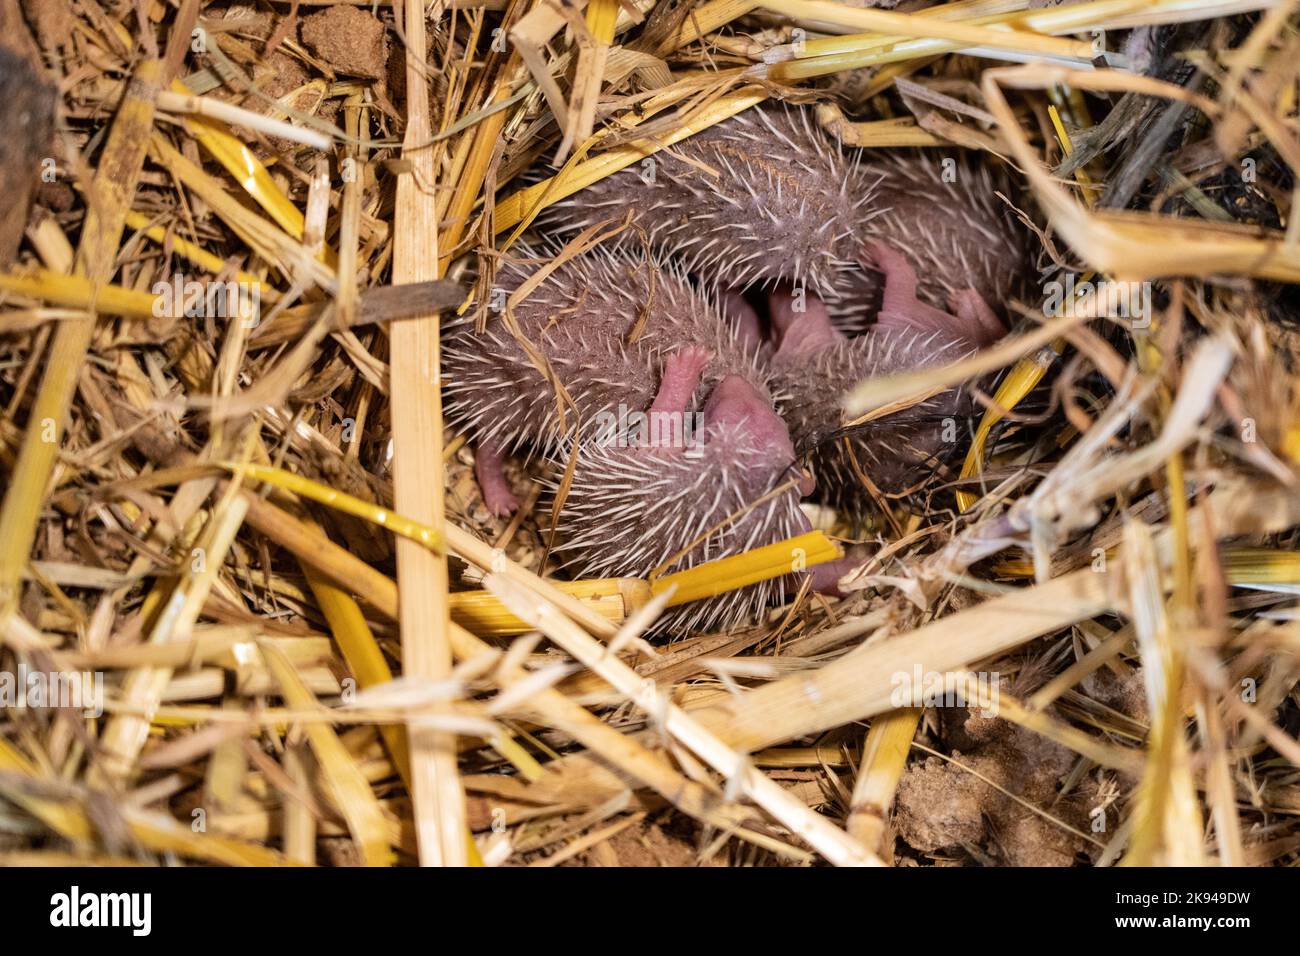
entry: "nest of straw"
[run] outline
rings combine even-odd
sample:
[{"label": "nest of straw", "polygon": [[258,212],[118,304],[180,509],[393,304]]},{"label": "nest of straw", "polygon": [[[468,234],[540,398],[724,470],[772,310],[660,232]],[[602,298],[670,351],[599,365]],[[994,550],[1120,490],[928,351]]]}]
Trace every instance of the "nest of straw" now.
[{"label": "nest of straw", "polygon": [[[1296,5],[1265,0],[1101,0],[1056,6],[989,0],[880,9],[820,0],[456,0],[329,4],[313,0],[0,0],[7,129],[0,153],[0,704],[0,862],[291,864],[1287,864],[1300,857],[1300,631],[1297,626],[1300,429],[1294,294],[1300,263],[1291,210],[1298,165]],[[996,373],[961,471],[923,499],[889,502],[871,533],[872,554],[835,602],[804,592],[751,628],[653,646],[640,637],[667,600],[692,599],[781,573],[781,561],[761,552],[666,580],[565,581],[547,560],[548,517],[528,503],[512,521],[491,519],[478,498],[463,437],[442,428],[437,376],[439,313],[481,304],[496,260],[546,205],[769,98],[820,102],[819,121],[849,147],[965,148],[1014,171],[1046,263],[1080,277],[1068,310],[1047,316],[1041,302],[1012,302],[1013,334],[955,367],[860,385],[847,413],[866,422],[938,388]],[[1142,323],[1099,292],[1109,281],[1151,296]],[[835,555],[833,517],[805,543],[813,561]],[[900,674],[936,693],[899,699]],[[202,307],[211,286],[228,290],[220,310]]]}]

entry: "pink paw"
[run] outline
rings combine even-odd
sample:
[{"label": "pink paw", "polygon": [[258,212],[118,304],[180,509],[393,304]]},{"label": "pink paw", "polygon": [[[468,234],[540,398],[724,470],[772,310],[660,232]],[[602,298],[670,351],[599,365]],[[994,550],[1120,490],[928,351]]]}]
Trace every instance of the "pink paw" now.
[{"label": "pink paw", "polygon": [[504,471],[504,465],[500,452],[488,443],[478,446],[475,456],[475,475],[480,487],[485,505],[495,517],[505,517],[514,513],[519,508],[519,500],[511,490]]},{"label": "pink paw", "polygon": [[808,569],[811,579],[811,586],[813,591],[832,597],[845,597],[848,592],[842,591],[839,586],[840,580],[863,564],[863,555],[851,553],[835,560],[818,565]]},{"label": "pink paw", "polygon": [[650,409],[651,414],[681,415],[685,412],[704,371],[713,357],[712,351],[702,346],[686,346],[669,355],[665,360],[657,393]]},{"label": "pink paw", "polygon": [[482,488],[484,502],[490,513],[496,517],[508,517],[518,510],[520,501],[504,482],[497,486],[486,486]]},{"label": "pink paw", "polygon": [[666,359],[663,376],[664,380],[691,379],[698,380],[714,357],[713,352],[705,346],[691,345],[679,349]]},{"label": "pink paw", "polygon": [[864,247],[864,264],[881,272],[885,279],[881,308],[877,321],[879,327],[945,333],[978,348],[990,344],[1005,335],[1005,328],[994,312],[974,289],[966,289],[952,296],[949,305],[951,314],[919,300],[916,295],[917,281],[915,270],[902,254],[880,242],[869,242]]},{"label": "pink paw", "polygon": [[864,265],[882,273],[887,277],[910,278],[915,281],[914,270],[905,256],[884,243],[877,241],[869,241],[864,244],[861,259]]}]

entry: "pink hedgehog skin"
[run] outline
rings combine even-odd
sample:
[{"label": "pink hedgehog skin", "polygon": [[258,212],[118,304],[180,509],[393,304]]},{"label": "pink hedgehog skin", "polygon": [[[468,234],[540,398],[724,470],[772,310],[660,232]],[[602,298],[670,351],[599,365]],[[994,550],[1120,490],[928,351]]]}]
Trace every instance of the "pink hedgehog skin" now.
[{"label": "pink hedgehog skin", "polygon": [[869,185],[838,144],[814,123],[810,109],[767,104],[745,111],[651,157],[653,176],[639,165],[614,174],[544,212],[542,228],[575,230],[634,211],[633,227],[623,235],[634,243],[642,230],[656,247],[676,257],[686,270],[724,288],[769,287],[780,281],[801,285],[824,296],[835,295],[841,271],[850,268],[862,211],[872,199]]},{"label": "pink hedgehog skin", "polygon": [[797,451],[808,454],[824,498],[842,508],[855,511],[861,502],[861,482],[849,454],[866,476],[884,492],[899,492],[923,479],[956,451],[956,426],[946,435],[945,420],[971,413],[971,400],[959,389],[949,390],[885,419],[872,422],[849,434],[846,449],[842,424],[842,399],[860,380],[949,364],[1000,337],[1006,330],[976,290],[967,289],[953,295],[950,314],[917,299],[917,277],[907,258],[880,242],[866,247],[872,266],[885,277],[881,308],[875,325],[864,335],[850,339],[833,327],[824,304],[811,299],[805,314],[794,314],[787,301],[773,297],[772,320],[780,341],[773,358],[774,386],[782,397],[781,413],[788,423]]},{"label": "pink hedgehog skin", "polygon": [[[590,254],[565,261],[510,310],[521,337],[513,335],[504,316],[491,316],[483,332],[475,332],[473,320],[461,320],[444,330],[443,373],[446,414],[453,424],[468,431],[477,443],[476,470],[488,508],[498,515],[512,512],[518,505],[500,468],[503,453],[522,449],[554,456],[562,439],[578,436],[580,440],[612,420],[636,424],[635,413],[648,411],[659,389],[660,371],[668,356],[687,346],[700,346],[713,357],[699,391],[705,391],[727,374],[737,374],[763,390],[767,373],[759,362],[757,346],[747,344],[707,299],[691,289],[680,273],[649,260]],[[500,271],[498,295],[513,293],[532,273],[521,264],[508,264]]]}]

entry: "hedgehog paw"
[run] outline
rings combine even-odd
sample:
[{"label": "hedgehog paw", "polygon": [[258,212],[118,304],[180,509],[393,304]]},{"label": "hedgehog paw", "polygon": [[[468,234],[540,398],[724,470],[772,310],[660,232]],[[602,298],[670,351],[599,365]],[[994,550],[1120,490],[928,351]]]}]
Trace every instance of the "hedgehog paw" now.
[{"label": "hedgehog paw", "polygon": [[477,448],[475,456],[475,475],[481,490],[484,502],[490,513],[497,517],[505,517],[514,513],[519,507],[519,499],[511,490],[505,474],[502,456],[498,450],[490,445],[484,444]]},{"label": "hedgehog paw", "polygon": [[689,381],[693,379],[696,383],[714,357],[712,350],[702,345],[689,345],[678,349],[668,357],[665,363],[663,377],[664,381],[674,380]]},{"label": "hedgehog paw", "polygon": [[876,241],[866,243],[863,248],[862,264],[883,274],[885,280],[882,298],[882,311],[906,311],[916,299],[917,279],[916,273],[910,262],[904,255],[885,243]]},{"label": "hedgehog paw", "polygon": [[903,255],[882,243],[867,243],[864,249],[864,263],[884,274],[885,283],[877,325],[882,328],[910,329],[925,332],[936,332],[958,337],[977,347],[988,345],[1005,335],[1005,329],[1000,320],[975,289],[969,288],[952,295],[949,302],[950,314],[917,299],[917,279],[915,271]]},{"label": "hedgehog paw", "polygon": [[650,409],[651,413],[680,415],[685,412],[705,369],[713,358],[713,353],[703,346],[687,346],[672,353],[665,361],[658,390]]},{"label": "hedgehog paw", "polygon": [[503,483],[498,487],[489,485],[482,488],[484,502],[489,511],[494,517],[505,518],[515,513],[520,505],[519,498],[512,492],[508,486]]}]

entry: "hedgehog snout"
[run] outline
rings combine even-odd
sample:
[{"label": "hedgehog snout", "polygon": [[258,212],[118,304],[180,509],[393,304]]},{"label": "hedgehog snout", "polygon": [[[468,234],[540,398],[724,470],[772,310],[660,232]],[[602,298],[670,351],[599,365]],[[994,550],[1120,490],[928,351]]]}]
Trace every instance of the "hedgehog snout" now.
[{"label": "hedgehog snout", "polygon": [[742,376],[727,375],[715,386],[703,410],[703,414],[706,430],[721,427],[743,432],[756,446],[771,453],[773,465],[786,467],[796,459],[787,424],[774,410],[771,401]]}]

